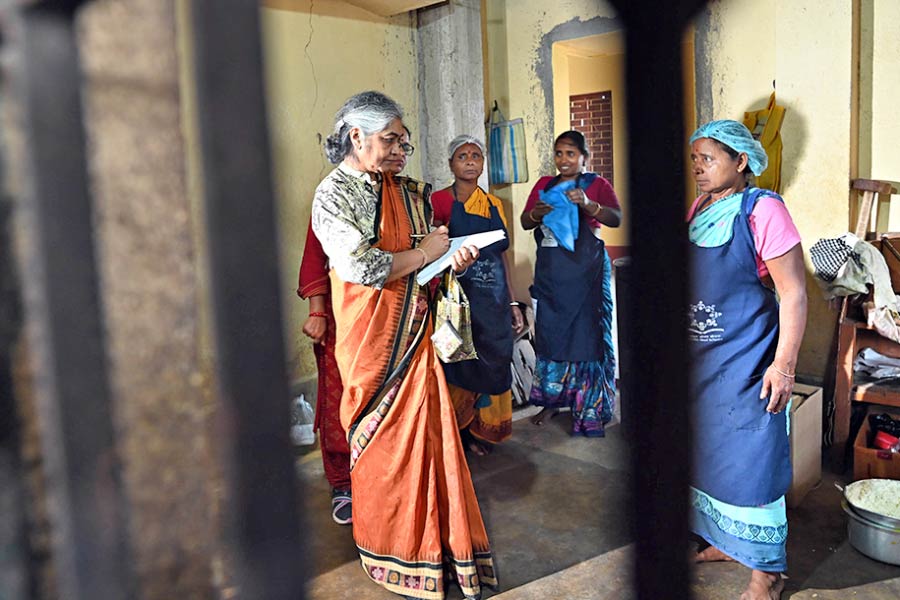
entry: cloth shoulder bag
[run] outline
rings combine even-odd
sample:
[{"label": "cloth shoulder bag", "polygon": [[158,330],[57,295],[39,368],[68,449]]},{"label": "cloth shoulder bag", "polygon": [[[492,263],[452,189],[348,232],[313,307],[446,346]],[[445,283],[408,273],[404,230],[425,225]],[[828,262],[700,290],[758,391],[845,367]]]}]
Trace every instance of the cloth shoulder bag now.
[{"label": "cloth shoulder bag", "polygon": [[491,184],[520,183],[528,181],[528,174],[524,122],[521,118],[507,120],[495,102],[490,115],[488,126],[488,166],[489,180]]},{"label": "cloth shoulder bag", "polygon": [[467,297],[451,268],[443,277],[437,292],[435,311],[435,323],[434,332],[431,338],[436,352],[440,360],[445,363],[450,363],[468,360],[477,359],[477,353],[474,346],[472,331],[470,307]]}]

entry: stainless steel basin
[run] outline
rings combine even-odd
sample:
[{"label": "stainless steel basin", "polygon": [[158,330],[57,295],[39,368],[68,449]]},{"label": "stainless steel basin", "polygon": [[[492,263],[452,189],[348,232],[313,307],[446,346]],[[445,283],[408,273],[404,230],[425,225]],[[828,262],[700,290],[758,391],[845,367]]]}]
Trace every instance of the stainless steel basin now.
[{"label": "stainless steel basin", "polygon": [[865,518],[848,505],[846,499],[842,499],[842,507],[849,517],[848,524],[848,535],[851,545],[859,551],[869,557],[882,562],[900,566],[900,528],[890,527]]}]

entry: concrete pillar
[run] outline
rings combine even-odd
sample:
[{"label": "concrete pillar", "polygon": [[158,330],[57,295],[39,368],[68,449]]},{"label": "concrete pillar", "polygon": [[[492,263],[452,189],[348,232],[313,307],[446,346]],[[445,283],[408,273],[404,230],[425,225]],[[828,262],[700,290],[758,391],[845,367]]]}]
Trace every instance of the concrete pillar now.
[{"label": "concrete pillar", "polygon": [[176,2],[172,0],[97,0],[83,8],[79,20],[85,83],[85,112],[91,182],[96,207],[95,234],[107,328],[112,394],[130,518],[130,536],[141,599],[214,598],[211,556],[215,556],[214,485],[218,471],[210,445],[209,416],[214,410],[209,369],[203,359],[202,316],[207,312],[203,304],[202,273],[198,266],[194,211],[189,182],[188,127],[184,121]]},{"label": "concrete pillar", "polygon": [[[418,10],[418,49],[420,92],[420,131],[412,133],[423,155],[422,160],[423,178],[439,189],[452,183],[452,176],[448,168],[446,151],[447,145],[456,135],[469,134],[485,141],[485,127],[481,0],[451,0],[450,2]],[[486,166],[479,183],[485,190],[488,185]]]}]

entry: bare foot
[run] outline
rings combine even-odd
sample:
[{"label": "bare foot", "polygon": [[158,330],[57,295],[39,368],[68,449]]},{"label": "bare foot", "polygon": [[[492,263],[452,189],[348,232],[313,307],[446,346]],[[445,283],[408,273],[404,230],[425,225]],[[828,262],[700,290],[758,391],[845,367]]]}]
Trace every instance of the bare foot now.
[{"label": "bare foot", "polygon": [[492,447],[491,443],[484,442],[474,437],[467,427],[466,429],[461,430],[460,434],[467,450],[478,456],[484,456],[490,454]]},{"label": "bare foot", "polygon": [[785,586],[783,578],[780,573],[770,573],[757,570],[753,570],[751,574],[751,579],[747,588],[740,597],[740,600],[779,600],[782,592]]},{"label": "bare foot", "polygon": [[735,562],[735,560],[714,546],[709,546],[702,551],[698,552],[694,555],[694,561],[697,563],[712,562]]},{"label": "bare foot", "polygon": [[470,451],[479,456],[485,456],[491,453],[492,448],[489,444],[481,442],[473,437],[468,443],[468,447]]},{"label": "bare foot", "polygon": [[552,418],[558,414],[558,409],[552,408],[547,407],[542,409],[539,413],[531,417],[531,421],[534,425],[541,426],[546,418]]}]

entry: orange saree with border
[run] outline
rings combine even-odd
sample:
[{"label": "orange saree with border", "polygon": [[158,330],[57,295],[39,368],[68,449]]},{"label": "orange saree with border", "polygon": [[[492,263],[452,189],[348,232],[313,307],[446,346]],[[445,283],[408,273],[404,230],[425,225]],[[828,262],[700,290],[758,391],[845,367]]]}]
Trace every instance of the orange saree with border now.
[{"label": "orange saree with border", "polygon": [[[333,305],[337,323],[336,357],[345,386],[341,404],[341,423],[348,432],[351,455],[351,477],[353,493],[353,533],[364,570],[373,581],[398,594],[428,600],[443,600],[448,579],[457,581],[467,599],[481,598],[481,586],[497,587],[489,543],[465,458],[447,385],[430,339],[432,331],[426,288],[418,285],[414,274],[386,283],[382,289],[344,282],[331,270]],[[386,177],[382,187],[380,213],[373,246],[392,253],[413,248],[413,235],[428,233],[428,221],[422,185],[410,179]]]}]

